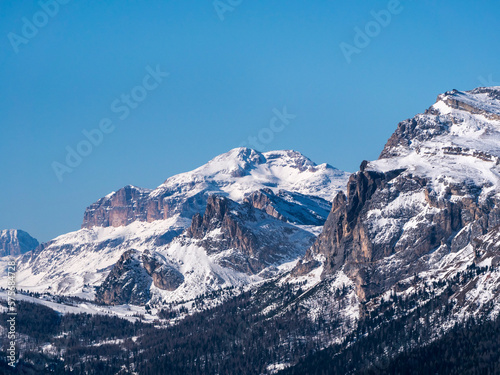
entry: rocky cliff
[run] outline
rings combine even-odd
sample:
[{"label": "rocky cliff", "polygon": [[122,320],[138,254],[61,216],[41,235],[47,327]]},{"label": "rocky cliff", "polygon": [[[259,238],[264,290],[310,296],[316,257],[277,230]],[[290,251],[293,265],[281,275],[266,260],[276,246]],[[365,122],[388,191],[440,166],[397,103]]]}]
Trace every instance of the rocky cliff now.
[{"label": "rocky cliff", "polygon": [[144,304],[149,300],[150,296],[151,277],[142,266],[140,260],[140,254],[135,250],[127,250],[120,258],[114,266],[101,286],[97,289],[96,296],[96,301],[101,303],[112,304],[134,304],[139,305]]},{"label": "rocky cliff", "polygon": [[350,177],[345,195],[342,191],[334,199],[331,211],[321,234],[294,271],[294,275],[303,275],[318,267],[323,266],[323,277],[342,269],[355,282],[358,296],[365,300],[387,290],[398,282],[435,266],[426,260],[431,254],[443,256],[462,249],[479,237],[500,224],[499,178],[500,169],[498,165],[500,133],[498,118],[500,114],[499,88],[482,88],[467,92],[451,91],[439,96],[437,103],[424,113],[401,123],[387,143],[378,160],[373,162],[363,162],[361,170]]},{"label": "rocky cliff", "polygon": [[186,237],[193,239],[206,250],[209,255],[218,253],[217,260],[219,264],[248,274],[257,274],[268,266],[281,264],[291,260],[302,254],[316,236],[302,229],[284,222],[256,208],[248,202],[239,204],[227,198],[213,195],[208,198],[206,210],[203,216],[198,214],[193,217],[191,226],[186,232]]},{"label": "rocky cliff", "polygon": [[183,275],[173,267],[165,262],[159,255],[147,251],[141,252],[133,249],[125,251],[118,261],[112,268],[110,272],[102,284],[97,288],[96,297],[96,302],[115,305],[118,304],[129,304],[142,305],[148,302],[151,297],[151,293],[150,288],[153,283],[159,289],[170,291],[177,289],[184,280]]},{"label": "rocky cliff", "polygon": [[264,211],[268,214],[274,217],[287,222],[297,224],[318,226],[324,224],[329,212],[331,208],[331,203],[323,198],[296,193],[289,192],[282,190],[274,193],[272,189],[266,188],[255,192],[246,197],[243,201],[249,203],[256,208]]}]

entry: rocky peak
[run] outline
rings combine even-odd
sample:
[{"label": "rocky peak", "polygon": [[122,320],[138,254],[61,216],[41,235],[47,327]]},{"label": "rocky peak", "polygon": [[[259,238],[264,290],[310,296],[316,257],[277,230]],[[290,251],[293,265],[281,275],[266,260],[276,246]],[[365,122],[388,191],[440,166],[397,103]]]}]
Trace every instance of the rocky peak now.
[{"label": "rocky peak", "polygon": [[150,287],[152,282],[151,278],[141,264],[140,257],[140,253],[136,250],[132,249],[123,253],[117,263],[115,264],[105,280],[96,292],[96,301],[101,303],[110,304],[134,304],[139,305],[144,304],[150,299]]},{"label": "rocky peak", "polygon": [[274,151],[263,153],[247,148],[237,148],[216,157],[204,165],[194,170],[171,177],[154,190],[145,189],[129,186],[112,193],[88,207],[85,212],[82,228],[117,226],[124,226],[136,221],[152,222],[152,221],[168,219],[178,215],[190,219],[195,213],[201,213],[205,210],[207,197],[212,194],[225,196],[241,204],[247,196],[261,189],[271,189],[277,193],[281,190],[306,196],[317,197],[327,201],[331,200],[336,192],[344,188],[348,174],[325,164],[317,165],[297,151]]},{"label": "rocky peak", "polygon": [[127,225],[138,219],[147,219],[147,208],[144,204],[144,198],[147,197],[151,190],[139,188],[131,185],[128,185],[123,188],[109,194],[87,208],[84,214],[84,218],[82,228],[90,228],[95,226],[106,227],[110,226],[117,227]]},{"label": "rocky peak", "polygon": [[[204,215],[196,214],[193,218],[191,226],[185,233],[190,237],[196,239],[204,239],[203,244],[209,254],[215,252],[226,250],[232,248],[236,248],[251,253],[256,246],[257,240],[255,234],[245,228],[245,224],[257,221],[255,214],[255,210],[248,204],[241,206],[225,197],[211,195],[207,200],[207,205]],[[206,238],[207,234],[216,230],[220,230],[221,236],[215,240],[210,236]]]},{"label": "rocky peak", "polygon": [[500,223],[499,176],[498,162],[500,134],[496,115],[500,114],[498,88],[481,88],[467,92],[451,91],[439,96],[438,102],[425,113],[400,123],[386,145],[379,159],[375,161],[362,163],[361,171],[352,175],[348,182],[346,195],[338,192],[322,233],[294,270],[295,275],[305,274],[322,265],[324,278],[342,269],[355,283],[359,298],[366,299],[383,292],[399,281],[432,266],[424,259],[439,259],[450,252],[456,252],[472,243],[475,238],[486,233]]},{"label": "rocky peak", "polygon": [[[211,171],[217,173],[228,173],[230,176],[238,178],[248,175],[250,170],[256,168],[258,165],[266,163],[266,159],[262,153],[252,149],[242,147],[231,150],[228,152],[220,155],[209,161],[206,166],[200,167],[207,171]],[[167,181],[164,183],[168,183],[168,179]]]},{"label": "rocky peak", "polygon": [[165,261],[159,254],[146,250],[142,253],[134,249],[131,249],[124,252],[113,267],[104,281],[97,290],[96,295],[96,301],[101,303],[110,304],[138,304],[142,305],[148,302],[151,297],[150,289],[152,284],[156,287],[163,290],[172,291],[176,289],[184,282],[184,278],[182,274],[172,266]]},{"label": "rocky peak", "polygon": [[402,156],[411,151],[430,147],[439,148],[439,144],[447,146],[455,141],[460,142],[460,137],[463,144],[478,144],[477,148],[486,151],[488,142],[480,139],[488,134],[494,138],[498,135],[498,125],[494,122],[500,120],[500,87],[484,87],[468,91],[452,90],[438,96],[436,103],[423,113],[400,123],[381,153],[380,158],[390,158],[396,156]]},{"label": "rocky peak", "polygon": [[314,235],[295,226],[286,223],[254,207],[248,202],[240,204],[225,197],[213,195],[207,199],[207,206],[204,215],[198,214],[193,217],[191,227],[185,231],[185,240],[192,239],[206,250],[209,255],[218,254],[218,262],[222,265],[249,274],[256,274],[271,265],[279,265],[300,255],[313,241]]},{"label": "rocky peak", "polygon": [[39,245],[39,242],[34,238],[30,236],[27,232],[20,230],[0,230],[0,257],[7,256],[17,256],[33,250]]},{"label": "rocky peak", "polygon": [[491,120],[500,120],[500,87],[481,87],[473,90],[464,92],[456,90],[457,89],[445,93],[438,96],[436,104],[431,108],[438,109],[441,103],[453,109],[465,111],[471,114],[480,114]]},{"label": "rocky peak", "polygon": [[265,188],[260,190],[253,193],[245,198],[245,202],[247,202],[256,208],[264,211],[268,214],[280,220],[287,221],[287,220],[281,213],[277,211],[276,207],[276,203],[277,197],[272,190],[268,188]]},{"label": "rocky peak", "polygon": [[327,219],[322,232],[313,245],[307,252],[305,258],[300,261],[294,271],[295,276],[307,273],[321,264],[317,260],[319,254],[327,260],[324,265],[324,273],[329,274],[338,270],[350,262],[371,262],[392,252],[392,249],[382,249],[382,251],[375,251],[376,248],[370,238],[368,231],[364,226],[363,220],[369,203],[375,193],[379,190],[386,188],[388,183],[404,170],[400,170],[386,174],[381,172],[369,171],[358,172],[350,176],[347,186],[347,195],[340,191],[334,199],[331,211]]}]

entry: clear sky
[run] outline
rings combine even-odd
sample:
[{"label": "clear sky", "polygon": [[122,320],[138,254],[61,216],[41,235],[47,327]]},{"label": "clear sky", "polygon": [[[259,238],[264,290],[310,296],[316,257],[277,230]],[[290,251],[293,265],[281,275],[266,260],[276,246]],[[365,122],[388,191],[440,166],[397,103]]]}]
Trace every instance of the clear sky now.
[{"label": "clear sky", "polygon": [[[362,159],[376,159],[398,122],[421,112],[433,104],[438,93],[453,89],[466,90],[490,84],[500,85],[500,1],[441,0],[359,1],[250,0],[190,1],[61,0],[56,7],[53,0],[29,1],[0,1],[0,106],[1,124],[0,169],[0,229],[24,229],[43,242],[80,227],[85,207],[110,192],[128,184],[154,188],[171,175],[192,169],[254,137],[262,150],[296,149],[318,163],[326,162],[346,171],[356,171]],[[81,155],[70,157],[67,164],[68,147]],[[287,121],[270,122],[278,113]],[[93,138],[93,146],[83,132]]]}]

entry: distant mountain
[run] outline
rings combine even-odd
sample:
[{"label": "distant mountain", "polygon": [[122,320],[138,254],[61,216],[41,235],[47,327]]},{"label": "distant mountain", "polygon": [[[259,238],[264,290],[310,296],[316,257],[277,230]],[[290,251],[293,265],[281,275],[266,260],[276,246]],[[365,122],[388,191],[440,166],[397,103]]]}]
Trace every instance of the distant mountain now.
[{"label": "distant mountain", "polygon": [[[252,284],[264,280],[291,267],[313,242],[330,211],[332,196],[346,185],[348,174],[325,164],[317,165],[296,151],[275,151],[262,153],[246,148],[238,148],[215,158],[200,168],[169,178],[155,190],[127,186],[102,198],[86,210],[81,230],[61,236],[40,246],[37,250],[21,258],[17,282],[26,290],[84,297],[111,304],[129,303],[155,306],[192,300],[205,293]],[[147,261],[151,256],[155,259],[155,268]]]},{"label": "distant mountain", "polygon": [[281,266],[289,262],[293,262],[302,256],[315,239],[315,234],[294,225],[289,224],[253,207],[250,203],[239,204],[225,197],[212,195],[208,197],[204,215],[196,214],[193,218],[190,227],[166,245],[155,246],[160,236],[137,246],[144,251],[129,250],[124,253],[108,275],[97,291],[97,301],[113,304],[144,304],[149,302],[149,306],[160,307],[166,303],[195,300],[200,295],[226,288],[243,286],[264,280],[278,273]]},{"label": "distant mountain", "polygon": [[23,254],[32,250],[36,248],[39,244],[37,240],[29,235],[28,233],[21,230],[0,230],[0,257],[9,256],[17,256]]},{"label": "distant mountain", "polygon": [[246,148],[238,148],[218,156],[197,169],[171,177],[156,189],[152,190],[135,187],[130,185],[108,195],[92,205],[85,212],[82,228],[118,226],[127,225],[136,221],[150,222],[180,216],[190,219],[193,215],[204,211],[207,195],[214,194],[227,197],[239,203],[252,193],[264,189],[277,193],[281,190],[292,193],[321,198],[329,202],[336,192],[344,188],[349,174],[325,164],[317,165],[297,151],[274,151],[262,153]]}]

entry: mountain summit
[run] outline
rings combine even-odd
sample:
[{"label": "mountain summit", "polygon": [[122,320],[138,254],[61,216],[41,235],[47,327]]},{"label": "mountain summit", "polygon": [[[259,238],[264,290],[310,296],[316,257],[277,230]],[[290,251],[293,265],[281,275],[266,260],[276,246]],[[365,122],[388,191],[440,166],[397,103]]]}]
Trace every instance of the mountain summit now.
[{"label": "mountain summit", "polygon": [[[444,276],[444,264],[451,262],[447,267],[448,277],[458,272],[464,264],[486,265],[496,263],[494,252],[484,252],[490,259],[476,258],[481,236],[495,237],[500,221],[500,87],[492,87],[463,92],[454,90],[438,96],[438,101],[424,113],[400,123],[384,148],[379,159],[371,162],[363,162],[361,170],[350,177],[345,195],[342,191],[336,197],[322,233],[295,270],[295,275],[304,275],[320,266],[324,279],[342,270],[355,283],[358,296],[363,301],[390,290],[400,292],[409,288],[408,280],[415,275],[424,274],[427,281]],[[480,311],[489,305],[465,300],[457,309],[474,309]],[[490,274],[490,278],[497,279],[498,275]],[[477,288],[485,287],[479,282]]]},{"label": "mountain summit", "polygon": [[106,227],[111,226],[116,227],[130,224],[135,221],[149,222],[167,219],[177,215],[190,219],[194,214],[203,212],[206,205],[206,196],[210,194],[225,196],[239,203],[252,193],[261,189],[269,189],[276,193],[282,190],[289,192],[318,197],[329,202],[337,191],[343,189],[349,174],[325,164],[317,165],[297,151],[274,151],[262,153],[248,148],[236,148],[211,160],[206,164],[192,171],[176,175],[167,179],[164,183],[154,190],[144,189],[130,185],[110,194],[88,207],[85,213],[82,228],[90,228],[96,226]]}]

